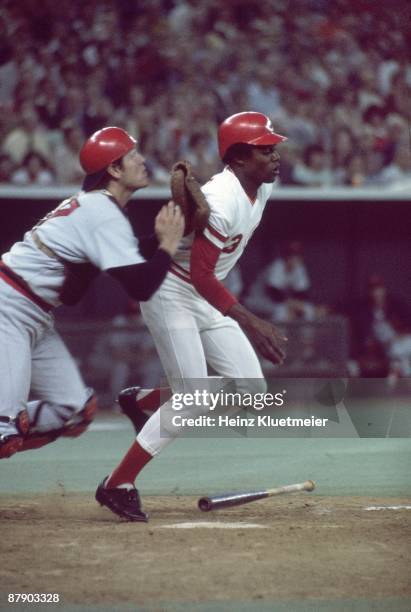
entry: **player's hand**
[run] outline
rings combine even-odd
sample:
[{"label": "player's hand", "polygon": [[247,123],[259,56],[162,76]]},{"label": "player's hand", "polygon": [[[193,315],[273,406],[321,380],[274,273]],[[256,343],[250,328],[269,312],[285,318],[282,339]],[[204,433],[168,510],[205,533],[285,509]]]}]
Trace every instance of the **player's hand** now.
[{"label": "player's hand", "polygon": [[259,318],[237,303],[233,305],[227,314],[238,321],[238,322],[254,346],[263,357],[275,364],[282,364],[286,356],[285,350],[285,346],[287,339],[272,323]]},{"label": "player's hand", "polygon": [[244,327],[244,329],[253,344],[262,356],[275,364],[282,364],[286,356],[285,349],[285,344],[287,340],[272,323],[263,320],[257,317]]},{"label": "player's hand", "polygon": [[184,232],[185,222],[180,207],[170,200],[167,205],[163,206],[155,219],[155,232],[159,243],[159,247],[166,251],[172,256],[174,255],[177,249]]}]

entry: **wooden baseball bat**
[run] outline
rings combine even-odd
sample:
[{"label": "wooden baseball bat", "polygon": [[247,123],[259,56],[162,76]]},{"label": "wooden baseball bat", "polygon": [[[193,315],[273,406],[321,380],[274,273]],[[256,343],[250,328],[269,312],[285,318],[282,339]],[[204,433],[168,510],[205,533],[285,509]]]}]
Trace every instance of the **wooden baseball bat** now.
[{"label": "wooden baseball bat", "polygon": [[201,511],[206,512],[213,510],[250,503],[250,502],[274,496],[301,491],[311,491],[315,489],[315,484],[313,480],[308,480],[302,483],[292,484],[260,491],[248,492],[229,493],[217,496],[202,497],[198,501],[198,506]]}]

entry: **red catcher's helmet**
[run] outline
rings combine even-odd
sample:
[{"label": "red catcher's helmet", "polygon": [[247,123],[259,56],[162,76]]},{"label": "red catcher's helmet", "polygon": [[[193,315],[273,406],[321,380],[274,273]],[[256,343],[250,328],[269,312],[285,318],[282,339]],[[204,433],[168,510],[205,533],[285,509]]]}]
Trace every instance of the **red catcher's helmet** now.
[{"label": "red catcher's helmet", "polygon": [[275,133],[270,119],[262,113],[256,112],[240,112],[229,117],[219,126],[218,133],[218,141],[220,157],[223,159],[229,147],[234,144],[243,143],[256,146],[277,144],[286,140],[288,138]]},{"label": "red catcher's helmet", "polygon": [[80,162],[82,167],[87,175],[94,174],[103,170],[108,167],[111,163],[121,158],[136,146],[136,140],[123,129],[116,127],[105,127],[91,135],[80,150]]}]

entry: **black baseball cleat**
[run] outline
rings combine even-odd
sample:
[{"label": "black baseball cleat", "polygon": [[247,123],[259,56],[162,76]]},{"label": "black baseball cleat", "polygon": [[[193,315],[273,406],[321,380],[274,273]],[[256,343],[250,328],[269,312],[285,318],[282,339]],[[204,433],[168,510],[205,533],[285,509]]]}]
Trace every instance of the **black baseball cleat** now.
[{"label": "black baseball cleat", "polygon": [[96,491],[95,498],[100,505],[105,506],[117,515],[130,521],[141,522],[148,522],[148,515],[141,510],[141,502],[139,494],[135,487],[130,489],[122,488],[105,488],[104,485],[108,476],[100,483]]},{"label": "black baseball cleat", "polygon": [[118,396],[118,402],[122,411],[132,422],[137,435],[138,434],[150,417],[141,410],[138,405],[138,395],[141,389],[140,387],[136,386],[127,388],[121,391]]}]

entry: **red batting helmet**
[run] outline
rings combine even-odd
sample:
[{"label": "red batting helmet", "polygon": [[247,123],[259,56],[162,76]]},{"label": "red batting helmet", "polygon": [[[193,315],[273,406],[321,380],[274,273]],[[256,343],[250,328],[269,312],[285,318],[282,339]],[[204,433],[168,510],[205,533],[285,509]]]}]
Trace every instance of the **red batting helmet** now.
[{"label": "red batting helmet", "polygon": [[270,119],[264,114],[257,112],[240,112],[229,117],[219,126],[218,133],[218,141],[220,156],[223,159],[229,147],[234,144],[243,143],[256,146],[277,144],[288,139],[276,133],[275,133]]},{"label": "red batting helmet", "polygon": [[94,174],[103,170],[108,167],[111,163],[121,158],[136,146],[136,140],[123,129],[116,127],[105,127],[90,136],[81,149],[80,154],[80,162],[84,170],[87,175]]}]

